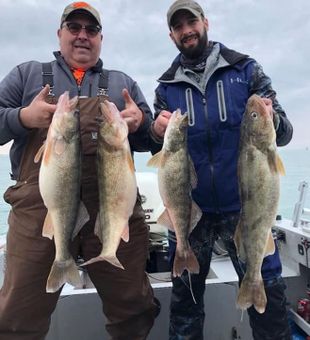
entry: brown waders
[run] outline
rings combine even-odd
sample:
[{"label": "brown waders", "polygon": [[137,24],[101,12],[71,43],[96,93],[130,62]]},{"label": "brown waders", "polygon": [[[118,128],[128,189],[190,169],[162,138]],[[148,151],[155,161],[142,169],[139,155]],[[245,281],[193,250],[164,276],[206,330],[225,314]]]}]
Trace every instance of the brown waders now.
[{"label": "brown waders", "polygon": [[[55,309],[60,292],[46,293],[46,282],[54,259],[55,251],[54,242],[42,236],[42,226],[47,212],[39,192],[38,182],[39,164],[34,164],[34,156],[46,137],[46,130],[34,130],[30,133],[21,164],[20,176],[16,184],[8,189],[5,194],[5,199],[12,207],[9,216],[9,230],[7,236],[6,268],[3,286],[0,292],[0,340],[42,340],[48,332],[51,314]],[[108,320],[106,327],[112,339],[141,340],[146,338],[154,322],[156,307],[153,301],[153,293],[145,271],[148,248],[148,231],[141,205],[140,197],[138,197],[133,214],[129,221],[130,239],[128,243],[121,241],[117,255],[125,270],[114,267],[105,261],[98,262],[87,266],[88,273],[102,300],[103,310]],[[97,133],[98,127],[95,117],[99,115],[99,103],[104,96],[93,98],[83,98],[79,100],[82,148],[82,172],[81,199],[86,206],[90,215],[90,220],[82,229],[77,237],[73,240],[71,252],[76,259],[79,255],[86,261],[100,253],[101,243],[93,231],[98,208],[98,195],[96,165]],[[81,321],[85,311],[81,310]]]}]

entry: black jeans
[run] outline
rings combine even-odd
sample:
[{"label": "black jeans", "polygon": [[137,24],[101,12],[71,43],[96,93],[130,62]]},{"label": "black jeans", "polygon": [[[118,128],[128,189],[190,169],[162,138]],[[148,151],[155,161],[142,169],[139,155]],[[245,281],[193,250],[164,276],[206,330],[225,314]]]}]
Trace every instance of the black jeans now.
[{"label": "black jeans", "polygon": [[[230,257],[239,279],[241,283],[244,273],[244,266],[239,262],[233,238],[235,229],[239,218],[239,213],[224,214],[226,215],[205,214],[191,234],[189,239],[192,248],[197,258],[200,265],[200,273],[196,275],[191,274],[191,282],[196,302],[194,303],[189,287],[188,273],[185,271],[180,278],[172,278],[173,285],[171,298],[170,313],[169,340],[203,340],[203,328],[205,315],[204,310],[204,301],[205,281],[209,271],[214,243],[219,236],[221,238]],[[265,313],[260,314],[252,307],[248,309],[248,313],[252,330],[254,340],[291,340],[290,330],[287,317],[286,300],[284,293],[285,286],[282,278],[277,272],[274,278],[264,281],[267,300],[267,305]],[[169,239],[169,246],[171,266],[173,263],[175,248],[175,243],[171,240],[174,236],[172,232]],[[274,256],[278,256],[277,252]]]}]

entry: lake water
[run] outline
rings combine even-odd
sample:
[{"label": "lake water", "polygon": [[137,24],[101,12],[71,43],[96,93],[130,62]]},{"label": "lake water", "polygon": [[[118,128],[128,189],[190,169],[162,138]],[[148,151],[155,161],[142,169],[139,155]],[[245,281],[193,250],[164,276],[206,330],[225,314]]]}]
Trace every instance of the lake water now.
[{"label": "lake water", "polygon": [[[299,197],[300,193],[298,190],[300,182],[305,181],[310,185],[310,150],[305,149],[301,150],[294,150],[279,148],[279,153],[283,161],[286,171],[286,175],[281,178],[281,192],[279,208],[279,214],[284,218],[292,218],[295,204]],[[7,218],[10,207],[3,201],[3,194],[8,186],[14,184],[14,181],[10,181],[10,164],[8,155],[0,155],[0,235],[6,234],[7,228]],[[146,163],[151,154],[147,153],[141,153],[139,154],[135,154],[135,160],[136,170],[150,172],[155,170],[146,166]],[[306,201],[306,207],[310,207],[310,191]]]}]

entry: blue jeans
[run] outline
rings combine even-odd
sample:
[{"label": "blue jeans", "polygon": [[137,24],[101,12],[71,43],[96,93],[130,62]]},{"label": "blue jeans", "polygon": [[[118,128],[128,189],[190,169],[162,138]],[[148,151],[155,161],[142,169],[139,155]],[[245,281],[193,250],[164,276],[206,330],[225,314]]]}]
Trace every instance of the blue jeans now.
[{"label": "blue jeans", "polygon": [[[195,297],[197,303],[195,305],[189,287],[188,275],[186,271],[182,274],[181,278],[172,278],[173,285],[171,298],[170,313],[169,340],[203,340],[203,328],[205,315],[204,310],[204,301],[205,281],[209,271],[214,243],[219,236],[221,238],[230,257],[233,265],[239,278],[239,284],[244,276],[244,266],[238,259],[233,238],[235,229],[239,218],[239,213],[219,214],[204,214],[189,238],[190,243],[200,265],[200,273],[196,275],[191,274],[191,281],[192,287]],[[287,317],[286,304],[286,299],[284,293],[285,286],[281,274],[281,265],[278,250],[274,254],[264,259],[262,270],[262,274],[264,281],[267,298],[267,304],[265,313],[260,314],[252,307],[248,309],[248,313],[253,334],[254,340],[287,340],[291,339],[290,331]],[[176,244],[171,239],[175,235],[171,233],[169,239],[169,250],[171,265],[172,266],[174,258]]]}]

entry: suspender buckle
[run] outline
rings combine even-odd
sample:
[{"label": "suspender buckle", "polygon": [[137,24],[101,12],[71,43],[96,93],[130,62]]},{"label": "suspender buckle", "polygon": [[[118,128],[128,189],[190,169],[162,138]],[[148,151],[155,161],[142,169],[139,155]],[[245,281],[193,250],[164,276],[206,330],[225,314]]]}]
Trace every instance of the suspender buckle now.
[{"label": "suspender buckle", "polygon": [[54,87],[52,86],[50,86],[50,89],[48,95],[54,97],[55,95],[53,92]]},{"label": "suspender buckle", "polygon": [[43,77],[46,76],[53,76],[53,72],[47,71],[42,71],[41,73]]},{"label": "suspender buckle", "polygon": [[105,88],[98,88],[97,95],[98,96],[108,96],[108,90]]},{"label": "suspender buckle", "polygon": [[[49,91],[48,96],[53,97],[55,97],[55,94],[53,92],[54,87],[52,86],[51,85]],[[42,85],[42,90],[45,86],[47,85]]]}]

